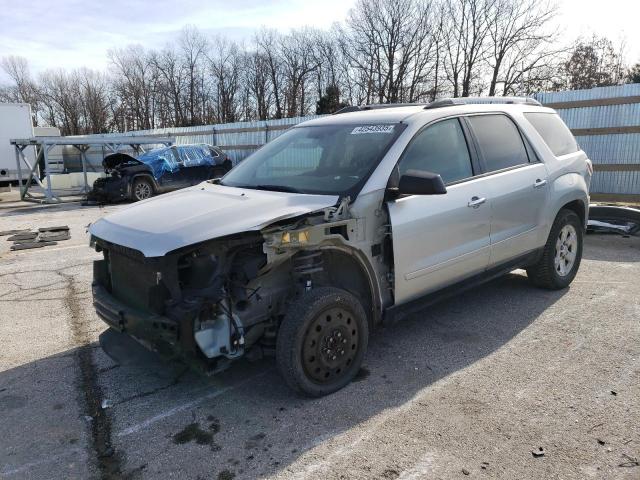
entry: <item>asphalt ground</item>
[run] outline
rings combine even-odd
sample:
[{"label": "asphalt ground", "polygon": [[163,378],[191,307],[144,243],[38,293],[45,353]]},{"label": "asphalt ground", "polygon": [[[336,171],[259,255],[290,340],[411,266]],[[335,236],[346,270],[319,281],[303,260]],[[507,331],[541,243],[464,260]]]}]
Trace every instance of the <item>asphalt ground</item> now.
[{"label": "asphalt ground", "polygon": [[[91,305],[92,261],[99,256],[88,247],[87,224],[122,206],[82,207],[77,204],[49,207],[24,206],[6,195],[0,203],[0,230],[70,225],[72,239],[44,249],[10,252],[6,236],[0,238],[0,479],[105,478],[178,478],[201,479],[262,478],[382,479],[519,478],[640,478],[640,237],[587,235],[581,271],[569,289],[553,292],[532,288],[521,270],[418,313],[391,328],[374,331],[364,366],[355,382],[331,396],[313,401],[296,396],[284,386],[271,359],[255,363],[240,361],[219,376],[202,377],[177,364],[170,364],[106,331]],[[106,355],[99,343],[100,335],[105,343],[126,353],[119,364]]]}]

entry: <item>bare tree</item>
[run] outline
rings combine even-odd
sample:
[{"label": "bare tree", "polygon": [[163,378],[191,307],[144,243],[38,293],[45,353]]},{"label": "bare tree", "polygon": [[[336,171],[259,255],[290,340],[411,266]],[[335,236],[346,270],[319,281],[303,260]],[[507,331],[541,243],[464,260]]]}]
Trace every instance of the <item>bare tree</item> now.
[{"label": "bare tree", "polygon": [[263,56],[271,82],[275,106],[275,113],[274,117],[277,119],[283,118],[282,94],[281,90],[282,68],[278,47],[280,35],[276,31],[272,30],[262,29],[256,36],[257,51]]},{"label": "bare tree", "polygon": [[255,118],[259,120],[268,120],[273,103],[273,90],[271,80],[269,64],[269,60],[265,54],[257,50],[246,55],[244,69],[247,94],[251,100],[249,100],[254,106]]},{"label": "bare tree", "polygon": [[133,45],[123,49],[117,49],[107,52],[116,77],[112,87],[119,101],[115,111],[117,115],[121,116],[121,124],[126,129],[149,129],[155,127],[155,100],[154,96],[158,80],[158,76],[155,70],[147,52],[139,45]]},{"label": "bare tree", "polygon": [[366,102],[391,103],[416,100],[423,95],[418,86],[425,82],[434,59],[435,45],[432,17],[433,4],[429,1],[417,0],[360,0],[350,12],[346,22],[345,41],[343,51],[350,61],[356,81],[365,92]]},{"label": "bare tree", "polygon": [[13,85],[3,88],[0,92],[0,100],[7,102],[28,103],[31,105],[34,125],[38,125],[39,102],[40,96],[36,85],[31,76],[27,59],[23,57],[15,56],[3,57],[0,62],[0,66],[13,82]]},{"label": "bare tree", "polygon": [[104,133],[108,131],[110,127],[108,91],[108,80],[103,73],[98,72],[87,69],[82,69],[76,73],[80,88],[83,119],[83,133]]},{"label": "bare tree", "polygon": [[288,117],[305,115],[308,110],[309,95],[308,86],[310,75],[317,67],[317,61],[313,54],[313,31],[306,29],[294,31],[289,35],[280,38],[280,50],[286,108],[286,113]]},{"label": "bare tree", "polygon": [[74,72],[68,73],[61,69],[57,70],[50,70],[43,73],[40,78],[41,91],[43,103],[47,106],[46,110],[49,115],[48,122],[50,125],[59,127],[64,135],[75,135],[85,133],[82,120],[82,92],[78,77],[78,72]]},{"label": "bare tree", "polygon": [[487,56],[489,49],[490,16],[485,13],[491,9],[495,0],[446,0],[444,9],[445,23],[443,30],[444,34],[445,63],[444,68],[447,79],[451,86],[454,98],[460,96],[465,97],[470,95],[473,90],[481,91],[481,85],[477,85],[483,79],[483,63]]},{"label": "bare tree", "polygon": [[179,42],[184,60],[184,66],[186,70],[188,89],[188,98],[189,116],[188,123],[193,125],[198,124],[200,120],[200,116],[196,110],[198,102],[198,97],[197,86],[204,70],[203,63],[206,57],[206,52],[208,45],[207,39],[193,26],[187,26],[183,28]]},{"label": "bare tree", "polygon": [[503,84],[503,94],[508,94],[513,91],[513,86],[519,82],[522,76],[535,70],[539,71],[545,60],[559,53],[552,45],[557,39],[557,35],[549,32],[548,27],[556,12],[556,8],[548,3],[537,0],[496,0],[486,9],[487,21],[491,43],[487,57],[491,75],[488,93],[491,96],[496,95],[498,84]]},{"label": "bare tree", "polygon": [[446,95],[461,96],[487,93],[491,95],[531,94],[537,91],[612,85],[636,79],[635,70],[630,74],[624,62],[624,49],[605,38],[581,39],[569,48],[562,46],[553,28],[555,8],[544,0],[357,0],[344,22],[335,24],[328,30],[304,28],[284,33],[262,28],[248,46],[221,37],[209,39],[193,26],[185,27],[175,42],[157,50],[134,45],[108,51],[110,62],[108,73],[86,70],[49,70],[32,79],[26,58],[5,56],[0,63],[11,83],[0,86],[0,101],[31,103],[35,122],[59,126],[65,134],[132,130],[305,115],[312,112],[331,113],[346,104],[424,102]]},{"label": "bare tree", "polygon": [[213,53],[208,57],[209,61],[210,70],[214,80],[214,87],[213,87],[216,109],[216,121],[220,123],[226,123],[238,121],[240,101],[239,96],[241,93],[241,79],[243,63],[243,58],[242,53],[238,45],[223,38],[219,37],[214,44]]},{"label": "bare tree", "polygon": [[183,103],[183,92],[187,83],[187,76],[179,57],[178,53],[172,46],[167,45],[164,49],[158,52],[152,52],[150,56],[150,61],[158,74],[159,80],[158,91],[160,106],[160,113],[161,117],[160,122],[163,126],[168,125],[182,126],[187,124],[185,114],[185,107]]}]

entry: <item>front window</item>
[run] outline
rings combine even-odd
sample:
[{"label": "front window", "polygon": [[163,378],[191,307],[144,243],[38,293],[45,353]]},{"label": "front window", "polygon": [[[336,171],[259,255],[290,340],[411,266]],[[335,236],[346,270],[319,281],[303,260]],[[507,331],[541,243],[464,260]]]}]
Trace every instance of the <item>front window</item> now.
[{"label": "front window", "polygon": [[458,118],[441,121],[428,127],[416,135],[407,148],[402,157],[399,164],[399,174],[402,175],[412,169],[426,171],[439,174],[443,180],[445,184],[450,184],[473,176],[472,164],[464,134]]},{"label": "front window", "polygon": [[223,178],[220,184],[236,187],[303,193],[346,195],[361,187],[400,132],[400,124],[388,125],[347,125],[296,127],[288,131],[247,158]]}]

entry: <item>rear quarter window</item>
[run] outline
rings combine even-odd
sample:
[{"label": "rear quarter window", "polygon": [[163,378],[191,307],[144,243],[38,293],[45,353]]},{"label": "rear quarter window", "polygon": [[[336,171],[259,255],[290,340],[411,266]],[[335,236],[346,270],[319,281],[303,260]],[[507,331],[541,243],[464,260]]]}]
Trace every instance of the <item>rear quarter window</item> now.
[{"label": "rear quarter window", "polygon": [[523,113],[525,117],[532,125],[541,136],[547,145],[555,156],[560,156],[576,152],[579,148],[577,143],[571,132],[559,116],[554,113],[531,112],[529,113]]}]

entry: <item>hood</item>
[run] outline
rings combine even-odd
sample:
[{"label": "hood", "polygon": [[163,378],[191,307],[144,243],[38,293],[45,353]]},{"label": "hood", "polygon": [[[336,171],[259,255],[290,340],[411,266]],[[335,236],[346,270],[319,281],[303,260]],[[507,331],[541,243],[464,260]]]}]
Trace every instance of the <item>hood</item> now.
[{"label": "hood", "polygon": [[123,153],[114,153],[104,157],[102,164],[105,170],[105,171],[109,171],[124,163],[139,164],[143,164],[133,156]]},{"label": "hood", "polygon": [[141,251],[147,257],[163,256],[170,251],[204,241],[242,232],[259,230],[277,221],[309,213],[333,206],[338,202],[339,196],[323,195],[313,195],[245,189],[204,183],[197,186],[177,191],[137,203],[106,216],[91,225],[89,231],[94,236],[107,241]]}]

